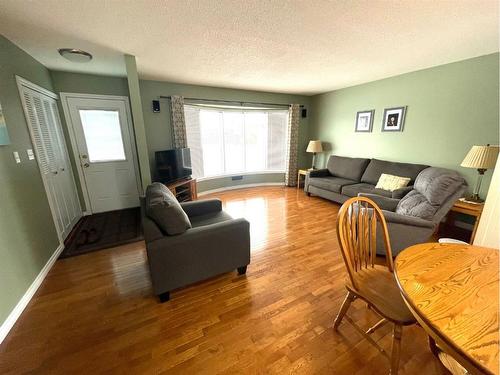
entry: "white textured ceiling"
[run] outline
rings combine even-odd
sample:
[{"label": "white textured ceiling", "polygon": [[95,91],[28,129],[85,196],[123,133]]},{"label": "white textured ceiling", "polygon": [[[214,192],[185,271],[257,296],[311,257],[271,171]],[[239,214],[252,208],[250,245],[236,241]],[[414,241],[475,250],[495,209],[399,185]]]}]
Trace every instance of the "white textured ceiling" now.
[{"label": "white textured ceiling", "polygon": [[[120,0],[110,1],[86,0],[0,0],[0,32],[50,69],[114,75],[124,75],[123,53],[136,55],[140,78],[194,84],[304,94],[314,94],[498,51],[498,2],[494,0],[423,0],[419,1],[361,0],[304,1],[282,0],[175,0],[171,1],[149,0]],[[87,64],[70,63],[58,55],[57,47],[81,48],[92,53],[95,59]]]}]

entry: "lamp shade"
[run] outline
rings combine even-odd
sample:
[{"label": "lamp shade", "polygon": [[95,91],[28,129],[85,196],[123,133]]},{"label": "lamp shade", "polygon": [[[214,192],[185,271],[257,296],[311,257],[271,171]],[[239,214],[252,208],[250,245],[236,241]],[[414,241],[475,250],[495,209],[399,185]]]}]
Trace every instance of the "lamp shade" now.
[{"label": "lamp shade", "polygon": [[462,167],[481,169],[487,169],[495,167],[497,157],[499,153],[499,145],[494,146],[488,145],[484,146],[480,146],[474,145],[470,150],[461,164]]},{"label": "lamp shade", "polygon": [[313,153],[323,152],[322,144],[320,140],[311,140],[308,145],[306,152]]}]

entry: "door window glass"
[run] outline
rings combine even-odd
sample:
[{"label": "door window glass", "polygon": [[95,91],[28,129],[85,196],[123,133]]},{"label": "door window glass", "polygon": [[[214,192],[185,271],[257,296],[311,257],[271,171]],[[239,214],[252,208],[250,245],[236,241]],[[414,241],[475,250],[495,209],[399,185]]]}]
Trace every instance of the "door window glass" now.
[{"label": "door window glass", "polygon": [[121,130],[120,120],[118,111],[108,110],[79,110],[83,130],[87,147],[89,161],[94,162],[117,161],[126,160]]}]

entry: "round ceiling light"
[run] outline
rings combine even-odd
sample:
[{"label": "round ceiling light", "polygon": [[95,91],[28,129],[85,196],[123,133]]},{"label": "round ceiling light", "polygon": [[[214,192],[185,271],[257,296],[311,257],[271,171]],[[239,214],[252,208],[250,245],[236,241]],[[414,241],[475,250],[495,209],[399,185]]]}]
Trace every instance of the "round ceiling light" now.
[{"label": "round ceiling light", "polygon": [[72,62],[79,62],[77,63],[89,62],[93,57],[91,54],[85,51],[79,49],[69,48],[60,48],[62,49],[58,49],[59,54],[63,57]]}]

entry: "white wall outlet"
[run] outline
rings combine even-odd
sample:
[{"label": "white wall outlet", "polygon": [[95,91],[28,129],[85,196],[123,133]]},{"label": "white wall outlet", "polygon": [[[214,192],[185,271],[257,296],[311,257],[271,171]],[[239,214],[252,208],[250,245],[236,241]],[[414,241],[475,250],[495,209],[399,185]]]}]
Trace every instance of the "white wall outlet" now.
[{"label": "white wall outlet", "polygon": [[26,153],[27,151],[28,160],[34,160],[35,158],[35,156],[32,149],[27,149]]},{"label": "white wall outlet", "polygon": [[21,163],[21,160],[18,152],[16,151],[13,152],[13,153],[15,161],[17,162],[15,163],[19,163],[17,164]]}]

